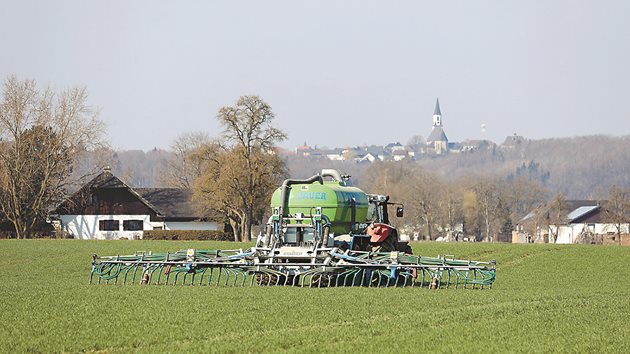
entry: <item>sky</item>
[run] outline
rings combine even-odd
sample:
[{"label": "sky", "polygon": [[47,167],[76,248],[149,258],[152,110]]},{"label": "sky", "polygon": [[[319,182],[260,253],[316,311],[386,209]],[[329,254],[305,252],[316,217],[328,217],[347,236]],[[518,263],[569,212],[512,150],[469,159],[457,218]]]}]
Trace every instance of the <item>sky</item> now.
[{"label": "sky", "polygon": [[113,149],[137,149],[168,148],[179,135],[199,130],[218,137],[222,130],[215,117],[220,107],[234,104],[241,95],[258,95],[271,105],[276,117],[273,123],[290,136],[281,146],[290,149],[305,142],[313,146],[342,147],[369,144],[406,143],[414,134],[429,137],[435,101],[439,96],[444,129],[450,141],[489,139],[501,144],[507,135],[518,134],[530,139],[600,134],[618,136],[630,133],[630,1],[367,1],[239,1],[94,1],[0,0],[0,79],[12,75],[59,89],[84,85],[90,93],[89,104],[100,109],[100,119],[105,122]]}]

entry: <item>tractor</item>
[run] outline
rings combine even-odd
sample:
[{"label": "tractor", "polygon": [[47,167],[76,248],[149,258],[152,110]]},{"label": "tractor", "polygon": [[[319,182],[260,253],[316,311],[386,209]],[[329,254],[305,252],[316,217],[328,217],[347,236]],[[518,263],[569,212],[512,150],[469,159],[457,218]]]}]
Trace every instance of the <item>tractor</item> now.
[{"label": "tractor", "polygon": [[395,227],[390,224],[388,207],[395,207],[395,216],[402,217],[405,210],[402,204],[390,202],[388,196],[369,194],[349,184],[349,177],[331,169],[325,170],[307,179],[286,179],[271,197],[271,214],[254,247],[244,250],[201,250],[191,249],[170,253],[138,252],[134,255],[118,256],[92,256],[92,269],[89,282],[108,283],[135,283],[138,277],[141,284],[178,284],[228,286],[259,286],[282,285],[317,287],[342,287],[353,286],[376,287],[396,287],[413,286],[435,288],[477,288],[492,287],[495,277],[496,261],[484,262],[456,259],[451,256],[428,257],[413,255],[408,241],[401,240]]}]

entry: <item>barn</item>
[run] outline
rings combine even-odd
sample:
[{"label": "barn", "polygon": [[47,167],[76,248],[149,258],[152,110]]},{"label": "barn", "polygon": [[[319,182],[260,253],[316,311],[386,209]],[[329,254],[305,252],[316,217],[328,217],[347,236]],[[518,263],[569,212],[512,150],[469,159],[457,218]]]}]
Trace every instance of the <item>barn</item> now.
[{"label": "barn", "polygon": [[110,169],[106,169],[63,202],[54,210],[51,217],[52,221],[66,236],[78,239],[142,239],[144,230],[223,230],[223,224],[219,215],[204,217],[197,213],[192,203],[192,191],[187,189],[173,188],[132,188],[111,173]]}]

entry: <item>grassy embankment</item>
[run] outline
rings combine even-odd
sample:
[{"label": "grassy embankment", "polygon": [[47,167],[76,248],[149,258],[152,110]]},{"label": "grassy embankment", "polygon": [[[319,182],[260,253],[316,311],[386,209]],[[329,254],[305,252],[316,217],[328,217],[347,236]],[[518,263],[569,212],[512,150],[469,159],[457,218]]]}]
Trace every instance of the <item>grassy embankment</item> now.
[{"label": "grassy embankment", "polygon": [[0,352],[184,352],[260,352],[296,351],[405,352],[536,352],[559,351],[582,352],[630,352],[630,248],[570,245],[415,244],[414,252],[421,255],[454,254],[459,257],[480,260],[496,259],[498,263],[497,281],[493,290],[456,290],[344,288],[316,289],[283,287],[239,288],[87,285],[91,254],[125,254],[140,250],[166,251],[187,248],[235,248],[233,243],[156,241],[110,241],[1,240],[0,249]]}]

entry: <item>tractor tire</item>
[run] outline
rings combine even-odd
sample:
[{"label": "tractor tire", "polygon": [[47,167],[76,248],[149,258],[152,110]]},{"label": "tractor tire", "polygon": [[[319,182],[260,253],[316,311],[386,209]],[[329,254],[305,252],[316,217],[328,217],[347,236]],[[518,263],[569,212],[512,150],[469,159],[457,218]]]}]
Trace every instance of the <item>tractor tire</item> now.
[{"label": "tractor tire", "polygon": [[408,243],[399,243],[398,251],[402,252],[409,255],[413,254],[413,251],[411,247]]}]

